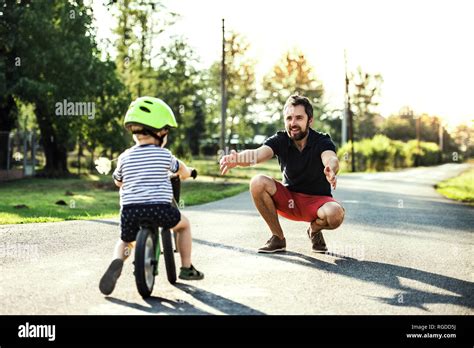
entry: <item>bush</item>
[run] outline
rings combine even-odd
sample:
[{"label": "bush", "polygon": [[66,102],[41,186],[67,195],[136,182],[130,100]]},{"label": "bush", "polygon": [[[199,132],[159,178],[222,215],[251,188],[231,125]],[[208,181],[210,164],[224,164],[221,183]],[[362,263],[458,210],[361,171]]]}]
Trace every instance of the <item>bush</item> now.
[{"label": "bush", "polygon": [[[392,140],[383,135],[377,135],[370,139],[365,139],[354,143],[355,163],[357,171],[384,171],[414,166],[417,154],[420,159],[419,165],[433,165],[439,163],[440,153],[438,145],[434,143],[426,142],[420,142],[419,150],[417,140],[411,140],[406,143],[396,140]],[[342,171],[350,171],[351,165],[351,144],[350,142],[342,146],[338,151],[338,156],[340,160]]]},{"label": "bush", "polygon": [[437,164],[440,162],[441,154],[439,147],[437,144],[430,142],[421,142],[420,144],[421,152],[422,152],[420,160],[420,165],[424,166],[428,166]]},{"label": "bush", "polygon": [[392,146],[390,139],[383,135],[375,135],[369,142],[371,149],[371,155],[369,158],[369,170],[378,171],[383,171],[388,170],[393,168],[395,150]]},{"label": "bush", "polygon": [[419,150],[418,151],[417,140],[410,140],[406,145],[405,149],[406,165],[408,167],[415,165],[416,156],[419,155],[420,160],[419,165],[426,166],[438,164],[440,161],[440,157],[441,153],[437,144],[430,142],[420,142]]},{"label": "bush", "polygon": [[394,153],[393,158],[393,165],[392,169],[397,168],[402,168],[406,166],[405,162],[406,158],[405,149],[406,145],[404,142],[397,140],[391,140],[391,145],[393,149]]}]

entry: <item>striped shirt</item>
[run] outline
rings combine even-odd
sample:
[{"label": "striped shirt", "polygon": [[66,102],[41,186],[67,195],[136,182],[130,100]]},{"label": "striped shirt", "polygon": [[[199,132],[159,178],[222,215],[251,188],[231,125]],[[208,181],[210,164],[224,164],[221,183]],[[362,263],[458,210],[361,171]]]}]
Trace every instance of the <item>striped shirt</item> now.
[{"label": "striped shirt", "polygon": [[171,183],[169,177],[169,171],[173,172],[177,172],[179,168],[179,163],[169,150],[150,144],[145,145],[136,145],[122,153],[119,157],[117,167],[112,175],[114,179],[124,183],[120,189],[120,202],[121,206],[132,204],[163,203],[171,203],[173,195]]}]

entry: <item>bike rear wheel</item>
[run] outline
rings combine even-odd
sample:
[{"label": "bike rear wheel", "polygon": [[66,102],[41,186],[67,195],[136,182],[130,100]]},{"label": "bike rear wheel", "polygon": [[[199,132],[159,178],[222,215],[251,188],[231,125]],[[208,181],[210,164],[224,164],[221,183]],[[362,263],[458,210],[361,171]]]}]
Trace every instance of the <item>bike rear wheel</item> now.
[{"label": "bike rear wheel", "polygon": [[155,250],[156,248],[156,239],[151,228],[147,227],[141,227],[136,239],[135,256],[135,278],[138,291],[143,298],[146,298],[150,296],[153,290],[155,279],[155,272],[157,265]]},{"label": "bike rear wheel", "polygon": [[175,284],[177,279],[175,262],[173,246],[171,233],[170,229],[164,229],[164,227],[161,231],[163,250],[168,281],[172,284]]}]

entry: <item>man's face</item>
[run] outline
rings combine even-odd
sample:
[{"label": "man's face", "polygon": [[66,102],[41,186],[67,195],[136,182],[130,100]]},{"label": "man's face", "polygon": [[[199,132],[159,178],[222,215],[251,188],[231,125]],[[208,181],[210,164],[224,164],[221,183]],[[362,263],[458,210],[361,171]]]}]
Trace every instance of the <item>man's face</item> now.
[{"label": "man's face", "polygon": [[313,118],[309,119],[308,115],[306,113],[303,105],[299,105],[295,106],[291,105],[284,110],[285,120],[285,129],[289,137],[293,140],[298,141],[304,138],[309,132],[309,128],[312,124]]}]

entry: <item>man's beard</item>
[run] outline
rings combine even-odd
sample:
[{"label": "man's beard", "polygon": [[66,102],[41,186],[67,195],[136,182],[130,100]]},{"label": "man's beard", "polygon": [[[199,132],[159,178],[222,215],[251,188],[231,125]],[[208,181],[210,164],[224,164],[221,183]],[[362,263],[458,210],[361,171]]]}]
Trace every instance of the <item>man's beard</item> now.
[{"label": "man's beard", "polygon": [[297,128],[301,131],[292,136],[292,129],[290,128],[287,132],[287,133],[290,138],[291,139],[295,141],[299,141],[303,139],[309,132],[309,121],[306,126],[306,128],[304,132],[300,130],[302,129],[299,127]]}]

